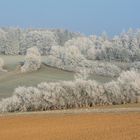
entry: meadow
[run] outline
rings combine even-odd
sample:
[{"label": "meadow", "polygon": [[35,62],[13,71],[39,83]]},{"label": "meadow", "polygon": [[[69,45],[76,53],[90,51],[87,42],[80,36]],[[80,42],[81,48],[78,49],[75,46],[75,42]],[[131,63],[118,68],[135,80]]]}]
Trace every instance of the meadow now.
[{"label": "meadow", "polygon": [[[0,57],[4,59],[5,64],[4,68],[9,71],[7,73],[1,72],[0,75],[0,99],[3,98],[5,98],[11,96],[14,91],[14,89],[18,87],[19,86],[35,86],[39,83],[41,82],[60,81],[60,80],[63,81],[63,80],[67,81],[72,80],[74,79],[74,75],[75,73],[73,72],[62,70],[42,64],[41,68],[38,70],[33,72],[23,73],[19,72],[19,64],[22,62],[24,62],[24,56],[11,56],[1,55]],[[93,73],[90,77],[90,79],[93,79],[99,82],[105,83],[110,81],[115,78],[101,76],[94,74]],[[47,58],[45,57],[47,56],[42,56],[42,61],[44,64]]]}]

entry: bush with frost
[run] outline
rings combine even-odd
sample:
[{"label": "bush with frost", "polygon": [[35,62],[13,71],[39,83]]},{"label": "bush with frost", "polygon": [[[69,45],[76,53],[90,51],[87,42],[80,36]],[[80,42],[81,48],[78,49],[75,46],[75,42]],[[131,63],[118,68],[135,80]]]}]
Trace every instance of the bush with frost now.
[{"label": "bush with frost", "polygon": [[21,72],[30,72],[38,70],[41,66],[41,57],[39,52],[37,48],[35,47],[31,47],[33,48],[29,48],[27,51],[27,53],[25,57],[25,61],[23,66],[21,68]]},{"label": "bush with frost", "polygon": [[7,112],[26,111],[32,111],[62,109],[85,107],[93,106],[97,104],[105,104],[106,100],[104,100],[105,98],[103,94],[103,88],[94,81],[76,80],[75,82],[73,81],[66,82],[48,83],[42,83],[40,84],[36,87],[18,87],[15,91],[14,95],[10,98],[4,99],[0,102],[0,112]]},{"label": "bush with frost", "polygon": [[10,98],[2,99],[1,103],[0,104],[0,112],[11,112],[22,111],[18,109],[21,107],[20,103],[21,105],[19,98],[15,95],[14,95]]},{"label": "bush with frost", "polygon": [[140,70],[140,61],[135,61],[137,62],[133,62],[133,63],[129,65],[129,69],[135,69]]},{"label": "bush with frost", "polygon": [[21,54],[25,54],[26,50],[29,48],[36,46],[39,50],[41,54],[42,55],[46,55],[48,54],[50,49],[53,45],[57,45],[57,36],[52,31],[46,30],[27,30],[25,34],[23,34],[24,36],[22,38],[20,45],[20,52]]},{"label": "bush with frost", "polygon": [[52,55],[50,55],[45,58],[47,58],[45,64],[47,64],[47,65],[61,69],[65,69],[64,66],[62,59],[59,58]]},{"label": "bush with frost", "polygon": [[110,82],[105,84],[100,84],[95,81],[80,79],[78,79],[74,81],[69,81],[53,82],[49,83],[45,82],[38,84],[37,87],[20,87],[16,88],[13,96],[8,98],[1,101],[0,102],[0,112],[6,112],[27,111],[43,111],[47,110],[64,109],[76,108],[85,107],[92,107],[96,105],[122,104],[130,103],[134,103],[138,102],[138,99],[140,95],[140,74],[135,71],[127,71],[122,73],[121,73],[120,77],[115,81]]},{"label": "bush with frost", "polygon": [[73,38],[70,40],[69,40],[65,43],[65,47],[74,46],[78,48],[82,55],[85,55],[83,56],[88,57],[88,50],[94,47],[94,45],[92,41],[87,37],[76,37],[78,38]]},{"label": "bush with frost", "polygon": [[63,65],[69,66],[73,66],[73,67],[77,66],[82,65],[82,64],[85,60],[85,58],[84,57],[76,46],[68,46],[70,47],[65,47],[64,50],[62,58],[63,63],[65,64]]},{"label": "bush with frost", "polygon": [[132,103],[137,101],[139,99],[136,97],[140,96],[140,73],[137,72],[133,70],[130,71],[122,72],[119,78],[118,77],[119,86],[121,87],[121,91],[125,98],[125,102],[128,103],[128,102],[132,102]]},{"label": "bush with frost", "polygon": [[2,29],[0,27],[0,54],[4,54],[5,53],[6,41],[6,32]]},{"label": "bush with frost", "polygon": [[79,50],[76,46],[70,46],[66,47],[58,46],[53,46],[50,52],[50,54],[51,55],[47,56],[46,64],[56,67],[67,70],[70,70],[75,71],[77,67],[84,66],[88,65],[88,63],[84,56],[83,56]]},{"label": "bush with frost", "polygon": [[118,78],[117,81],[114,81],[104,84],[105,93],[107,97],[108,103],[111,104],[119,104],[134,103],[138,102],[138,101],[140,94],[140,74],[138,72],[131,70],[133,71],[130,71],[122,72]]},{"label": "bush with frost", "polygon": [[113,81],[105,84],[104,85],[104,93],[106,97],[107,103],[108,104],[122,104],[123,103],[122,100],[123,102],[123,97],[121,91],[121,89],[118,83],[119,82]]},{"label": "bush with frost", "polygon": [[74,76],[75,80],[87,80],[89,76],[90,72],[90,70],[86,68],[82,67],[83,68],[78,68],[77,67],[76,72]]},{"label": "bush with frost", "polygon": [[103,76],[118,77],[121,72],[121,69],[117,66],[113,64],[106,62],[102,63],[104,62],[95,62],[97,63],[93,63],[91,70],[91,73],[95,73],[95,74]]},{"label": "bush with frost", "polygon": [[20,41],[19,43],[21,32],[21,30],[17,28],[8,28],[6,32],[5,48],[5,50],[4,54],[9,55],[18,55],[20,50],[19,51],[20,45]]}]

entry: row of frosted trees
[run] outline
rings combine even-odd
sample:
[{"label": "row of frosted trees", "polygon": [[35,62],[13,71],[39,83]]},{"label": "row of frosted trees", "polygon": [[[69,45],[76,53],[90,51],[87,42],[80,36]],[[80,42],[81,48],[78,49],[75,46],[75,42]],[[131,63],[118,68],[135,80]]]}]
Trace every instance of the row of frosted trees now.
[{"label": "row of frosted trees", "polygon": [[16,55],[20,54],[22,55],[26,54],[26,50],[29,48],[34,47],[34,46],[38,48],[42,56],[43,55],[51,56],[62,59],[65,48],[68,48],[74,51],[78,49],[81,54],[84,57],[89,60],[109,60],[107,61],[113,60],[129,62],[130,61],[139,61],[140,59],[140,31],[139,29],[135,30],[130,29],[126,32],[122,32],[120,35],[110,38],[104,33],[100,36],[93,35],[89,36],[85,36],[78,33],[73,33],[66,30],[58,30],[36,29],[30,29],[10,28],[0,28],[0,52],[1,54],[12,55]]},{"label": "row of frosted trees", "polygon": [[[130,29],[126,32],[121,33],[120,35],[109,38],[105,32],[100,36],[93,35],[86,37],[88,36],[81,35],[77,33],[72,33],[65,30],[55,30],[35,29],[31,29],[7,28],[0,28],[0,54],[15,55],[19,55],[19,54],[23,55],[27,53],[26,60],[26,64],[22,67],[22,71],[31,71],[39,68],[35,63],[35,68],[32,64],[35,60],[37,64],[42,62],[37,62],[37,60],[41,61],[40,55],[46,55],[46,64],[62,69],[75,71],[79,67],[87,67],[91,69],[91,73],[95,73],[99,75],[108,76],[115,77],[113,76],[118,76],[121,71],[119,67],[109,63],[106,61],[111,61],[132,62],[127,69],[135,68],[136,69],[140,69],[140,30],[134,30]],[[28,49],[30,53],[30,48],[32,48],[34,47],[36,51],[39,51],[36,59],[35,53],[28,54]],[[105,60],[103,63],[99,62],[92,60]]]},{"label": "row of frosted trees", "polygon": [[73,38],[74,37],[80,36],[80,34],[78,33],[73,33],[66,30],[62,30],[56,29],[56,30],[38,29],[29,29],[11,28],[0,28],[0,54],[11,55],[22,55],[26,54],[26,50],[29,48],[36,46],[39,50],[42,55],[47,55],[52,46],[57,45],[62,45],[68,40]]},{"label": "row of frosted trees", "polygon": [[115,104],[113,105],[120,104],[135,103],[140,102],[140,74],[135,71],[127,71],[122,73],[116,81],[113,81],[109,83],[102,84],[95,82],[97,81],[86,80],[87,76],[87,74],[85,70],[83,70],[83,72],[76,75],[76,80],[74,81],[66,81],[47,83],[44,82],[39,84],[35,87],[20,87],[16,88],[13,96],[2,100],[1,102],[0,100],[0,112],[8,112],[41,111],[49,110],[62,109],[79,108],[83,107],[92,107],[96,105],[106,105]]},{"label": "row of frosted trees", "polygon": [[[110,38],[104,33],[100,36],[93,35],[89,36],[85,36],[78,33],[73,33],[66,30],[58,30],[36,29],[31,29],[9,28],[0,28],[0,54],[13,55],[22,55],[26,54],[26,50],[29,48],[34,47],[34,46],[38,48],[42,56],[43,55],[53,55],[55,58],[56,56],[54,55],[59,53],[63,50],[65,51],[66,50],[61,48],[67,47],[74,46],[79,49],[80,53],[87,59],[94,60],[94,59],[99,60],[111,60],[124,61],[126,62],[131,61],[140,60],[140,31],[139,29],[135,30],[130,29],[126,32],[122,32],[120,35]],[[54,49],[54,45],[55,47],[57,46],[58,47]],[[58,54],[62,56],[63,58],[62,54]],[[71,49],[75,49],[74,47]]]}]

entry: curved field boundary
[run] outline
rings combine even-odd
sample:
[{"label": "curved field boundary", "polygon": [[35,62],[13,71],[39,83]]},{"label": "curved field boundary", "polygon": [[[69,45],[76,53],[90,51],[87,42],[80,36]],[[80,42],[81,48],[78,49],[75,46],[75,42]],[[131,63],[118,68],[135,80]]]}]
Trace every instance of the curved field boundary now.
[{"label": "curved field boundary", "polygon": [[11,113],[6,113],[0,114],[0,116],[10,116],[25,115],[32,115],[47,114],[79,114],[83,113],[81,114],[86,113],[120,113],[135,112],[140,112],[140,107],[127,107],[125,108],[103,108],[87,109],[79,109],[63,110],[59,110],[47,111],[31,112],[27,112]]}]

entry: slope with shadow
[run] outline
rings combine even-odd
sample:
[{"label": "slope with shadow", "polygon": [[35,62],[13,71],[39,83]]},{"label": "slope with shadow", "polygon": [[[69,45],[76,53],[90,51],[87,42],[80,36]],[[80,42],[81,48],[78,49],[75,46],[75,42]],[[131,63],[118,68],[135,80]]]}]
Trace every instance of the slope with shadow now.
[{"label": "slope with shadow", "polygon": [[[42,58],[42,62],[43,60],[41,67],[38,71],[27,73],[20,73],[19,66],[20,62],[23,62],[24,60],[24,56],[0,56],[1,57],[3,58],[5,62],[5,67],[3,67],[9,71],[6,73],[0,73],[0,99],[3,98],[10,96],[11,96],[14,91],[15,88],[19,86],[35,86],[40,83],[43,82],[57,81],[64,80],[74,80],[74,72],[66,71],[62,70],[52,67],[45,65],[45,62],[46,58],[44,55]],[[100,76],[95,75],[91,75],[89,79],[93,79],[99,82],[107,82],[112,80],[112,78]]]}]

